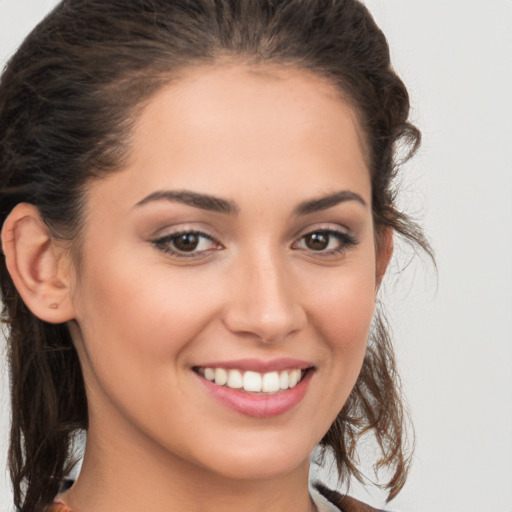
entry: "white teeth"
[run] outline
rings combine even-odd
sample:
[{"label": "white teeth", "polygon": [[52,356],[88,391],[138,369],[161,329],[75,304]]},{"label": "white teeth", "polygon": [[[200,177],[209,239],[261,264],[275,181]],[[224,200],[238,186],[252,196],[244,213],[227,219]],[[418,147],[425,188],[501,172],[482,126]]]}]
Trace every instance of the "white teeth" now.
[{"label": "white teeth", "polygon": [[292,388],[296,386],[299,380],[301,375],[301,371],[299,370],[292,370],[289,375],[289,387]]},{"label": "white teeth", "polygon": [[289,388],[289,372],[284,371],[280,373],[279,379],[280,389],[285,390]]},{"label": "white teeth", "polygon": [[222,368],[217,368],[214,370],[215,374],[215,384],[220,385],[224,385],[227,383],[228,379],[228,375],[226,370]]},{"label": "white teeth", "polygon": [[302,369],[285,370],[280,372],[275,371],[264,373],[260,373],[252,371],[247,371],[243,372],[236,369],[230,369],[206,367],[202,369],[202,375],[208,380],[220,386],[226,386],[235,389],[242,389],[247,392],[272,394],[295,387],[300,381],[302,377]]},{"label": "white teeth", "polygon": [[256,392],[262,392],[262,377],[259,373],[251,371],[245,371],[243,378],[243,387],[245,391]]},{"label": "white teeth", "polygon": [[238,370],[230,370],[229,369],[228,374],[227,386],[234,389],[239,389],[243,387],[242,375],[240,371]]},{"label": "white teeth", "polygon": [[211,381],[215,381],[215,370],[212,368],[205,368],[204,371],[204,375],[207,380]]},{"label": "white teeth", "polygon": [[278,372],[270,372],[263,375],[262,387],[262,391],[268,393],[274,393],[280,390],[280,381]]}]

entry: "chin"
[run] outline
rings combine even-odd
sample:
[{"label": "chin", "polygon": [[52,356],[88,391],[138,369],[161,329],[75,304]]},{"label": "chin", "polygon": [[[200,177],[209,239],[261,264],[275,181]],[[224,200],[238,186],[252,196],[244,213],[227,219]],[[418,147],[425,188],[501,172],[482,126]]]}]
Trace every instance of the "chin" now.
[{"label": "chin", "polygon": [[302,466],[308,469],[310,455],[317,443],[313,443],[311,447],[304,441],[291,442],[289,438],[287,441],[271,442],[261,440],[261,442],[242,443],[236,442],[223,449],[219,445],[220,451],[210,451],[208,459],[201,461],[201,465],[212,472],[229,479],[254,481],[279,478],[295,471]]}]

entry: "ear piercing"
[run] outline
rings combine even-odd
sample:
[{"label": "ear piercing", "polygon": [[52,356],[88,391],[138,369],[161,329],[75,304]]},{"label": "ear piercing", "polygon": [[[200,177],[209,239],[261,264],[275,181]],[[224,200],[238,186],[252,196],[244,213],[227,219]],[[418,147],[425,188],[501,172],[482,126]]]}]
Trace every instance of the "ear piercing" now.
[{"label": "ear piercing", "polygon": [[50,309],[58,309],[59,306],[58,303],[51,303],[49,306]]}]

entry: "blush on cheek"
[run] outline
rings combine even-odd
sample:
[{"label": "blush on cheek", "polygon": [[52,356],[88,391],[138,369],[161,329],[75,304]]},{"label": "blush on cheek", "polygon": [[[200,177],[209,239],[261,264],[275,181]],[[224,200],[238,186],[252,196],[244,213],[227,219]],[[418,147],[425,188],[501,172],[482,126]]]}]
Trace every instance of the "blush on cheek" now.
[{"label": "blush on cheek", "polygon": [[373,299],[373,295],[363,294],[342,294],[342,295],[326,304],[322,310],[321,320],[318,323],[322,328],[326,339],[330,340],[335,345],[341,347],[345,345],[349,351],[354,345],[359,345],[366,342],[375,308],[375,303]]}]

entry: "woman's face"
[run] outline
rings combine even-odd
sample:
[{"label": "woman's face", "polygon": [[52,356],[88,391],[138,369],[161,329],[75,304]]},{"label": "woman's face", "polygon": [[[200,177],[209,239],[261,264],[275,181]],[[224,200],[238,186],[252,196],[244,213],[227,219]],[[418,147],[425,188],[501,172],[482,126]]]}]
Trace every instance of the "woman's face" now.
[{"label": "woman's face", "polygon": [[88,190],[81,265],[71,289],[75,318],[70,324],[84,371],[90,410],[89,439],[102,443],[104,450],[126,458],[127,451],[141,449],[168,462],[227,477],[256,479],[285,474],[303,465],[344,404],[360,372],[375,301],[377,275],[384,270],[385,256],[376,256],[371,209],[371,185],[355,114],[330,84],[304,71],[221,65],[188,69],[178,81],[160,91],[148,104],[134,129],[130,161],[123,170],[93,183]]}]

